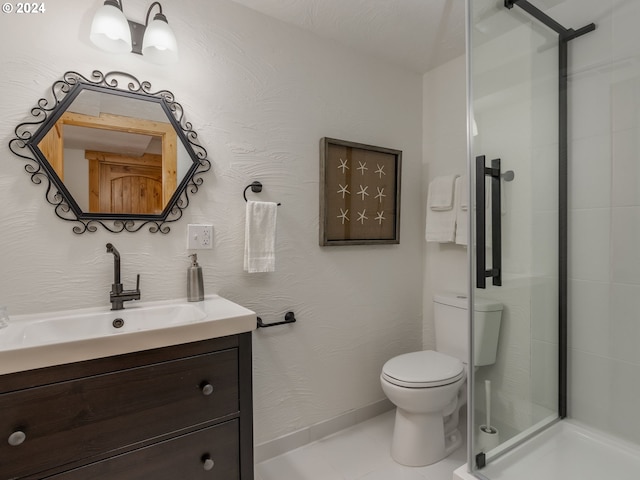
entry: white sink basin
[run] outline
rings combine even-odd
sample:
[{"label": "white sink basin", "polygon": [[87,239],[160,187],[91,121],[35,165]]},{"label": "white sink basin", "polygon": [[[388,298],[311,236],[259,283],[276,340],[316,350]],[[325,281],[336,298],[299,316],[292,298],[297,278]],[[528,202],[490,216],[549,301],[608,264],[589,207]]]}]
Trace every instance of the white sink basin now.
[{"label": "white sink basin", "polygon": [[214,294],[200,302],[188,302],[184,300],[153,302],[128,302],[123,310],[111,311],[108,306],[88,309],[82,309],[29,315],[11,316],[9,327],[0,330],[0,375],[25,370],[162,347],[251,331],[256,328],[256,313]]},{"label": "white sink basin", "polygon": [[57,312],[47,315],[39,315],[29,321],[12,321],[12,327],[0,332],[0,349],[11,348],[29,347],[53,343],[65,343],[85,339],[164,328],[196,322],[204,319],[206,315],[203,310],[188,304],[176,304],[174,305],[153,305],[141,307],[137,306],[129,309],[117,311],[83,311]]}]

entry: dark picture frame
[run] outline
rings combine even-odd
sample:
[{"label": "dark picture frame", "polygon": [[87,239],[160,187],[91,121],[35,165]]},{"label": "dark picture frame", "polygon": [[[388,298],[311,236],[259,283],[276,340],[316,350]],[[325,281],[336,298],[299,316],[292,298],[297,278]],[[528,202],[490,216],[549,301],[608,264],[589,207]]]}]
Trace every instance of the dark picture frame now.
[{"label": "dark picture frame", "polygon": [[400,200],[402,151],[325,137],[320,140],[320,214],[319,242],[321,246],[349,245],[400,244]]}]

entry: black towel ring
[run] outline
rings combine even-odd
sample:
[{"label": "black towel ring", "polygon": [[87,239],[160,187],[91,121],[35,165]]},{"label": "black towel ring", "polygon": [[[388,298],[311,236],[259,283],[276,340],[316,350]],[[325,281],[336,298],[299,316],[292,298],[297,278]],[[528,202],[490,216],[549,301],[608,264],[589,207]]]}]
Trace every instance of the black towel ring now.
[{"label": "black towel ring", "polygon": [[[263,185],[259,181],[255,181],[250,184],[250,185],[246,186],[243,192],[243,197],[246,203],[248,201],[246,195],[247,191],[250,187],[252,192],[257,193],[261,192],[262,190]],[[277,203],[278,206],[282,205],[280,204],[282,203]]]}]

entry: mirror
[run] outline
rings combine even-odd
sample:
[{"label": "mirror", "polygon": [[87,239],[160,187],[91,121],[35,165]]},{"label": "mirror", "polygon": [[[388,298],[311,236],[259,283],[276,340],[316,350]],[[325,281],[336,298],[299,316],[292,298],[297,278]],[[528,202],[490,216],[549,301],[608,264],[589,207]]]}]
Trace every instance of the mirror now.
[{"label": "mirror", "polygon": [[[15,138],[10,141],[10,148],[16,155],[31,161],[25,168],[35,184],[47,182],[46,198],[60,218],[75,222],[74,233],[95,232],[98,224],[113,232],[137,231],[147,224],[151,232],[169,233],[168,223],[178,220],[189,203],[188,194],[196,193],[203,180],[199,175],[211,169],[205,149],[197,143],[197,134],[185,119],[182,107],[168,90],[151,93],[151,85],[123,72],[102,73],[94,70],[90,80],[74,72],[68,72],[52,86],[53,101],[42,98],[32,110],[35,120],[17,125]],[[126,83],[127,89],[118,87]]]}]

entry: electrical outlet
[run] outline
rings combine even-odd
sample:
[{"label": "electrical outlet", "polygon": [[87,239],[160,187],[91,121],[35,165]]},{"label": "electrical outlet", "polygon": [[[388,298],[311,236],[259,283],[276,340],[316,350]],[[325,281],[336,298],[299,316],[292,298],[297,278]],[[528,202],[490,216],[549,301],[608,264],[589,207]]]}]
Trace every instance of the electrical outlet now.
[{"label": "electrical outlet", "polygon": [[212,238],[212,225],[206,224],[188,224],[188,236],[187,247],[189,250],[200,249],[211,249],[213,241]]}]

